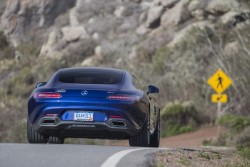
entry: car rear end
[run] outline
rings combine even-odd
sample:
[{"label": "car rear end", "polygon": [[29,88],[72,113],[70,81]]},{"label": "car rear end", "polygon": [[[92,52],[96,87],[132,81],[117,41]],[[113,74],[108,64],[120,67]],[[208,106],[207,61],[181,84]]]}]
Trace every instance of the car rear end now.
[{"label": "car rear end", "polygon": [[53,135],[57,136],[68,137],[104,138],[111,139],[125,139],[132,135],[135,135],[139,130],[145,119],[145,114],[143,106],[143,93],[139,91],[129,90],[124,90],[122,89],[124,82],[125,72],[118,70],[106,70],[101,69],[97,70],[90,69],[86,70],[78,69],[69,69],[61,71],[50,80],[53,80],[46,85],[35,90],[30,97],[28,105],[29,115],[29,119],[35,130],[42,134],[49,136]]}]

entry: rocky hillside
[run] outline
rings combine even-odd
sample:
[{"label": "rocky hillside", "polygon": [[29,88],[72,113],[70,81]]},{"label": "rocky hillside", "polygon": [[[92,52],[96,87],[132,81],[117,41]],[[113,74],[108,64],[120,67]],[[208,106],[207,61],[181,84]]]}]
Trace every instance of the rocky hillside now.
[{"label": "rocky hillside", "polygon": [[[159,47],[167,45],[172,46],[179,42],[187,36],[192,28],[196,27],[210,33],[215,33],[215,26],[219,21],[222,25],[235,26],[240,22],[246,21],[248,14],[248,9],[238,0],[229,0],[225,2],[218,0],[156,0],[152,1],[146,0],[117,0],[113,1],[107,0],[100,1],[96,0],[75,0],[69,1],[63,0],[59,2],[55,0],[9,0],[7,4],[1,20],[3,30],[11,43],[16,47],[22,43],[31,41],[37,46],[41,48],[40,52],[40,56],[55,57],[58,55],[65,55],[72,47],[76,47],[83,42],[91,41],[95,43],[95,56],[102,56],[111,52],[118,52],[117,55],[122,56],[126,56],[132,59],[137,56],[136,50],[141,47],[148,50],[150,55],[148,61],[152,61],[151,57]],[[80,50],[80,47],[73,49]]]},{"label": "rocky hillside", "polygon": [[[24,121],[12,129],[17,130],[24,125],[26,110],[25,102],[35,83],[39,81],[46,81],[54,71],[62,67],[77,66],[105,66],[126,69],[134,73],[146,83],[152,82],[160,87],[161,93],[159,101],[162,106],[172,101],[191,102],[199,112],[204,113],[213,119],[215,114],[216,106],[210,103],[210,97],[213,92],[207,85],[206,81],[219,67],[229,74],[234,81],[233,87],[226,92],[230,98],[230,103],[223,106],[223,112],[229,112],[247,114],[249,106],[247,99],[248,95],[245,90],[249,88],[250,53],[249,36],[250,3],[246,0],[146,0],[25,0],[0,0],[1,29],[4,33],[0,33],[0,76],[1,94],[0,113],[12,121],[19,117]],[[0,136],[1,140],[7,140],[6,136],[12,137],[10,132],[1,131]],[[11,140],[23,140],[21,136]],[[3,122],[1,126],[6,127],[8,123]],[[16,110],[20,114],[15,114]],[[5,110],[9,111],[8,115]]]}]

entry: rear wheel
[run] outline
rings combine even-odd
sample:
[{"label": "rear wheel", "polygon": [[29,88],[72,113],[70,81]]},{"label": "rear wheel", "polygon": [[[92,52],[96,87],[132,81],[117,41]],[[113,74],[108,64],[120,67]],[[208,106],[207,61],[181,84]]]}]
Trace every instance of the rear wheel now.
[{"label": "rear wheel", "polygon": [[48,137],[44,136],[46,135],[41,134],[35,130],[34,129],[29,120],[29,118],[27,118],[27,138],[29,143],[47,143],[48,139]]},{"label": "rear wheel", "polygon": [[64,142],[64,138],[60,137],[53,136],[49,136],[49,138],[48,143],[53,144],[63,144]]},{"label": "rear wheel", "polygon": [[135,146],[148,147],[150,142],[150,117],[148,114],[147,119],[143,126],[141,130],[137,135],[133,136],[130,137],[129,142],[130,146]]},{"label": "rear wheel", "polygon": [[157,124],[153,134],[151,135],[150,142],[149,146],[152,147],[159,147],[160,141],[160,114],[159,112],[157,119]]}]

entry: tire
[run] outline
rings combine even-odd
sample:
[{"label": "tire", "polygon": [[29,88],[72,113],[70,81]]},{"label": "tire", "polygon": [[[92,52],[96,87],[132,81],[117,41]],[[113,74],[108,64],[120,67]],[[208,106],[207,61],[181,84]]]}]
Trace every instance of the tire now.
[{"label": "tire", "polygon": [[63,144],[64,142],[64,138],[60,137],[53,136],[49,136],[49,138],[48,143],[51,144]]},{"label": "tire", "polygon": [[149,146],[152,147],[159,147],[160,141],[160,114],[159,112],[157,119],[157,124],[154,132],[150,137],[150,142]]},{"label": "tire", "polygon": [[147,119],[143,126],[141,130],[137,135],[133,136],[130,137],[129,142],[130,146],[143,147],[148,147],[150,142],[150,130],[149,132],[150,124],[150,118],[148,114]]},{"label": "tire", "polygon": [[27,118],[27,139],[29,143],[47,143],[48,139],[48,137],[45,137],[47,136],[41,134],[35,130],[34,129],[32,125],[30,123],[29,118]]}]

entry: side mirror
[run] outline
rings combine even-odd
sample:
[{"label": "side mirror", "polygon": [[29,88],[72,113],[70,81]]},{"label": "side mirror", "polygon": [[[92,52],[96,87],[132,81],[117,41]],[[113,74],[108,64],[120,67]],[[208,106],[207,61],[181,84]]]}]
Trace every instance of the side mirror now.
[{"label": "side mirror", "polygon": [[38,88],[43,86],[47,84],[47,82],[38,82],[40,83],[36,84],[35,88]]},{"label": "side mirror", "polygon": [[148,90],[147,94],[152,93],[159,93],[159,89],[155,86],[151,85],[148,86]]}]

